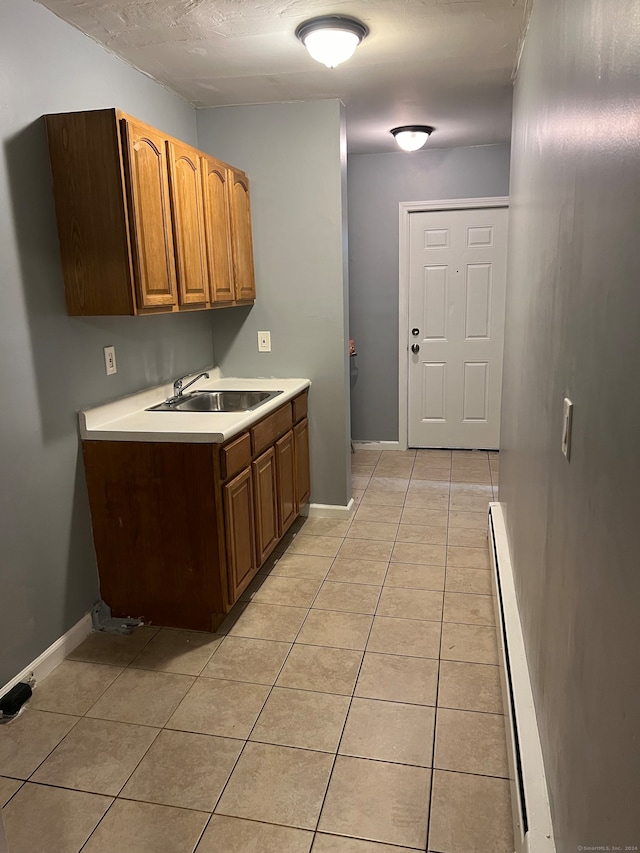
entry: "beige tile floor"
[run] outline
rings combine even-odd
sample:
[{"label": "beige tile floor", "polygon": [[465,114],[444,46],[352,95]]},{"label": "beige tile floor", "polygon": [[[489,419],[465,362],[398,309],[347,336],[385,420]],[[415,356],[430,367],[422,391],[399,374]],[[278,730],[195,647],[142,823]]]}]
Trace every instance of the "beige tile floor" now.
[{"label": "beige tile floor", "polygon": [[486,509],[496,490],[499,461],[494,453],[434,451],[384,452],[362,449],[353,454],[353,479],[357,510],[351,520],[302,519],[252,584],[217,635],[144,627],[129,637],[92,635],[37,688],[27,710],[11,724],[0,728],[0,796],[12,853],[340,853],[509,853],[512,849],[509,789],[486,535]]}]

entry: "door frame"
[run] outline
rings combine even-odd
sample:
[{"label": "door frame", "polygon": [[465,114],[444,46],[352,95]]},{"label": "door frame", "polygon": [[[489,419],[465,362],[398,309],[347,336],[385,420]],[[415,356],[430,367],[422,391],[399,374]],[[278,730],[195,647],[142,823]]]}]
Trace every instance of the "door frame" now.
[{"label": "door frame", "polygon": [[399,351],[399,411],[398,450],[408,450],[408,370],[406,332],[408,328],[409,298],[409,272],[410,268],[409,249],[409,215],[415,212],[425,212],[467,210],[481,208],[490,208],[509,207],[509,196],[479,198],[436,200],[417,202],[399,202]]}]

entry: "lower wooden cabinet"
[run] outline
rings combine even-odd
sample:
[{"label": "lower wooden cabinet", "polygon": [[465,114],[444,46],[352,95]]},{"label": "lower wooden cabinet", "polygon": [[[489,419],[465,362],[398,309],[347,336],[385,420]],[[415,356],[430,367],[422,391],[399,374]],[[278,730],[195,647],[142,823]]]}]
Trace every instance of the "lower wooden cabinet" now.
[{"label": "lower wooden cabinet", "polygon": [[299,508],[296,491],[296,475],[294,445],[294,435],[292,429],[275,444],[276,463],[278,482],[278,512],[280,524],[280,536],[285,533],[298,515]]},{"label": "lower wooden cabinet", "polygon": [[255,526],[256,551],[259,566],[262,564],[273,550],[279,539],[278,512],[278,493],[276,477],[276,458],[273,446],[252,463],[252,469],[254,489]]},{"label": "lower wooden cabinet", "polygon": [[306,391],[223,445],[108,441],[82,441],[102,599],[111,607],[114,616],[132,616],[157,625],[211,631],[217,628],[309,499],[309,452]]},{"label": "lower wooden cabinet", "polygon": [[254,513],[254,497],[251,470],[247,469],[223,487],[223,501],[224,505],[228,579],[231,600],[236,600],[252,578],[257,568],[254,541],[255,530]]}]

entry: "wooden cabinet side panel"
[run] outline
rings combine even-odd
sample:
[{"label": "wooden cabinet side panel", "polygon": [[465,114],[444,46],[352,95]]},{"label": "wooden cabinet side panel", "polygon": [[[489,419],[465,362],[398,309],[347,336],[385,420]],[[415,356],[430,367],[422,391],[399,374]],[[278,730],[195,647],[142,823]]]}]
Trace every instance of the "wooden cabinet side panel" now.
[{"label": "wooden cabinet side panel", "polygon": [[256,295],[251,221],[249,180],[245,173],[239,170],[230,168],[231,177],[230,182],[231,197],[230,201],[231,213],[231,226],[235,290],[235,297],[237,301],[254,301]]},{"label": "wooden cabinet side panel", "polygon": [[293,431],[290,431],[275,444],[276,457],[279,528],[280,536],[282,536],[294,521],[298,513],[298,503],[296,497],[297,489]]},{"label": "wooden cabinet side panel", "polygon": [[306,418],[294,427],[295,464],[296,468],[297,500],[298,508],[309,501],[310,495],[310,470],[309,447],[309,429],[308,420]]},{"label": "wooden cabinet side panel", "polygon": [[83,441],[83,449],[100,583],[101,595],[116,616],[136,616],[155,624],[204,630],[211,630],[212,614],[224,612],[223,575],[219,552],[212,452],[208,445],[131,442]]},{"label": "wooden cabinet side panel", "polygon": [[210,157],[202,156],[201,161],[207,256],[208,265],[210,297],[212,304],[231,303],[235,299],[232,262],[230,209],[229,206],[229,172],[225,164]]},{"label": "wooden cabinet side panel", "polygon": [[72,315],[130,315],[134,313],[133,280],[127,228],[126,203],[118,123],[115,109],[45,116],[52,172],[55,206],[68,313]]},{"label": "wooden cabinet side panel", "polygon": [[252,463],[254,490],[255,522],[256,528],[256,552],[257,566],[261,565],[274,548],[279,539],[277,481],[275,451],[272,447]]},{"label": "wooden cabinet side panel", "polygon": [[144,124],[122,119],[126,144],[126,174],[130,213],[131,240],[139,308],[171,307],[177,305],[176,280],[172,225],[168,187],[168,172],[165,148],[165,137],[158,131]]},{"label": "wooden cabinet side panel", "polygon": [[223,488],[223,494],[227,548],[227,561],[230,604],[234,603],[253,577],[257,568],[255,556],[255,533],[253,505],[254,501],[251,468],[248,468]]},{"label": "wooden cabinet side panel", "polygon": [[181,305],[203,305],[207,303],[209,296],[207,262],[206,254],[201,166],[199,152],[189,146],[172,141],[167,143],[170,180],[170,190],[175,256],[179,299]]}]

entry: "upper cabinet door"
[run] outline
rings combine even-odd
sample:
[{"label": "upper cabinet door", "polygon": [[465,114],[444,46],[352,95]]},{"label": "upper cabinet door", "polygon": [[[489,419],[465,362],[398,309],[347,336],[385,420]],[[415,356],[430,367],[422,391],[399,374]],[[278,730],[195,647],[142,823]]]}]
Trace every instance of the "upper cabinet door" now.
[{"label": "upper cabinet door", "polygon": [[164,136],[149,126],[128,119],[123,121],[128,167],[125,171],[129,198],[130,234],[134,266],[138,307],[143,308],[167,307],[176,305],[176,279],[168,185],[168,176]]},{"label": "upper cabinet door", "polygon": [[188,146],[171,140],[167,145],[169,164],[171,205],[173,220],[175,252],[179,299],[181,305],[205,304],[209,298],[200,159],[199,152]]},{"label": "upper cabinet door", "polygon": [[249,180],[245,173],[237,169],[230,167],[229,171],[231,176],[231,215],[232,237],[235,285],[235,301],[254,301],[256,294],[255,285],[250,206]]},{"label": "upper cabinet door", "polygon": [[232,264],[231,235],[229,204],[229,173],[227,165],[213,158],[202,155],[201,162],[206,233],[206,243],[209,277],[210,299],[212,303],[230,303],[235,299]]}]

